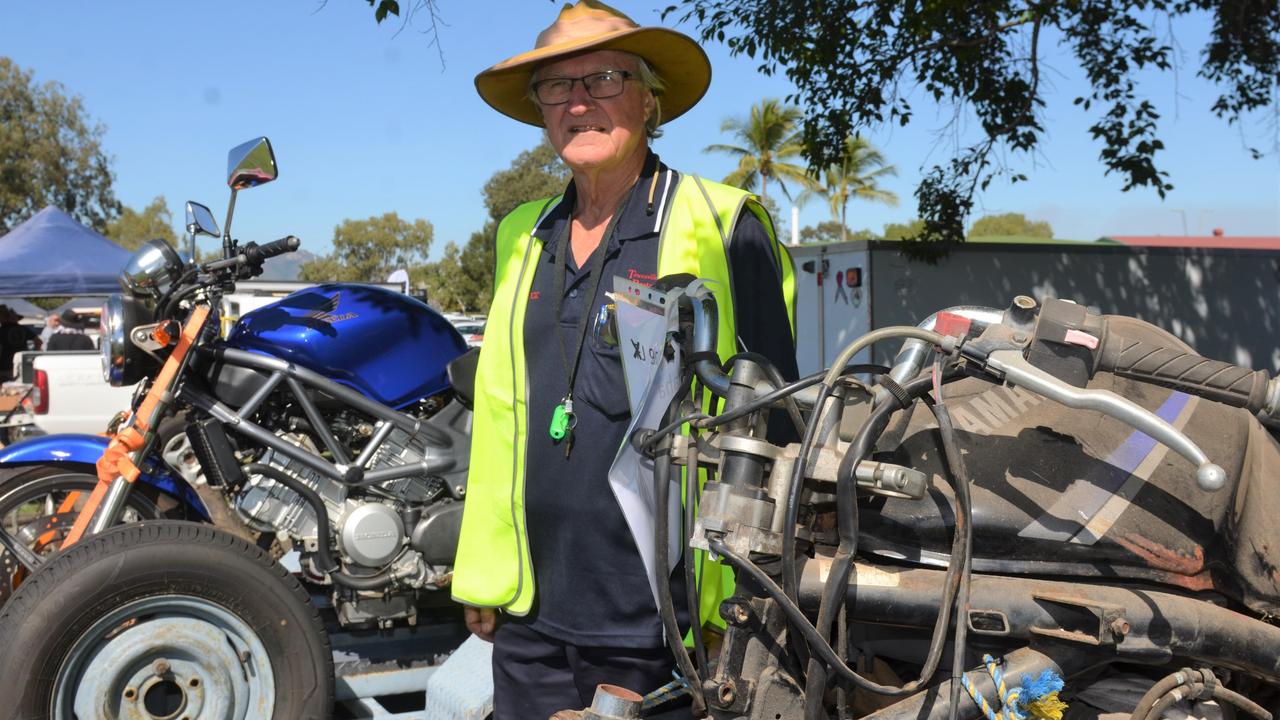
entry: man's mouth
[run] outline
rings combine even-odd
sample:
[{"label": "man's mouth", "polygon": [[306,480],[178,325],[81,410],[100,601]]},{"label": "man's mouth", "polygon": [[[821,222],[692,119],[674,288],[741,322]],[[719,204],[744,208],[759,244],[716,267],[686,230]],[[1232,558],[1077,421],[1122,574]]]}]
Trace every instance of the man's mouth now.
[{"label": "man's mouth", "polygon": [[604,132],[603,126],[585,124],[583,125],[576,125],[570,126],[570,132],[575,134],[587,132]]}]

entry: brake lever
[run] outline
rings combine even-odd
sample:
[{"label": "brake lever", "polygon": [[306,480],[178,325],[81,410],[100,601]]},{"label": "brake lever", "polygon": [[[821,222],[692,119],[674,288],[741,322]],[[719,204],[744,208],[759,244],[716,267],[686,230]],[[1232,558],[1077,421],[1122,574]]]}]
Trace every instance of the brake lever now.
[{"label": "brake lever", "polygon": [[1030,364],[1018,350],[998,350],[990,353],[986,360],[988,367],[1000,373],[1008,384],[1024,388],[1071,408],[1093,410],[1107,415],[1135,428],[1177,452],[1197,467],[1196,478],[1199,487],[1206,491],[1217,491],[1225,485],[1226,473],[1221,467],[1209,461],[1205,453],[1188,437],[1158,416],[1113,392],[1099,389],[1081,389],[1068,384]]}]

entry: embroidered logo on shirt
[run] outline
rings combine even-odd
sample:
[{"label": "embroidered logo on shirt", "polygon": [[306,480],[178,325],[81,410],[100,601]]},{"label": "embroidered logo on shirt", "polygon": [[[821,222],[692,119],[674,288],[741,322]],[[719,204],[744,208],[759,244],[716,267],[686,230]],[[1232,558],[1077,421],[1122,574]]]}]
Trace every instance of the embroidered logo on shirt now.
[{"label": "embroidered logo on shirt", "polygon": [[638,270],[634,268],[629,268],[627,271],[627,279],[650,287],[657,280],[657,274],[646,274],[638,272]]},{"label": "embroidered logo on shirt", "polygon": [[540,297],[540,291],[536,290],[530,292],[529,296],[529,300],[538,300]]}]

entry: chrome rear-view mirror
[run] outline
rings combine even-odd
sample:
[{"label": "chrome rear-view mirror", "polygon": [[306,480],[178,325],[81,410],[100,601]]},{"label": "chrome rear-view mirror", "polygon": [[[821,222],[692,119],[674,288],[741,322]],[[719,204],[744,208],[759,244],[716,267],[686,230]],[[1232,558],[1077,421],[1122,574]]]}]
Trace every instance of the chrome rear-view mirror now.
[{"label": "chrome rear-view mirror", "polygon": [[271,144],[265,136],[242,144],[232,149],[228,155],[228,184],[234,191],[258,186],[276,179],[278,170]]},{"label": "chrome rear-view mirror", "polygon": [[219,238],[219,230],[218,225],[209,208],[203,204],[188,200],[186,204],[186,231],[193,236],[203,235]]}]

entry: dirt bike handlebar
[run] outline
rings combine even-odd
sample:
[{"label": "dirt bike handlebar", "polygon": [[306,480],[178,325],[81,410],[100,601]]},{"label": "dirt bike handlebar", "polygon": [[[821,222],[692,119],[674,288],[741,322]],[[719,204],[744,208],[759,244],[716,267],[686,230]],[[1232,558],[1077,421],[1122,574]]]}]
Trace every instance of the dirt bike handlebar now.
[{"label": "dirt bike handlebar", "polygon": [[1115,418],[1141,431],[1177,452],[1198,467],[1196,475],[1198,486],[1207,491],[1217,491],[1225,485],[1226,473],[1221,467],[1209,461],[1207,455],[1187,436],[1153,413],[1110,391],[1077,388],[1030,364],[1019,350],[1000,350],[989,353],[986,366],[1001,373],[1008,383],[1025,388],[1069,407],[1096,411]]},{"label": "dirt bike handlebar", "polygon": [[1097,355],[1097,368],[1123,377],[1171,388],[1255,413],[1260,413],[1274,420],[1280,420],[1280,378],[1272,378],[1266,372],[1204,357],[1173,348],[1165,347],[1108,333]]}]

